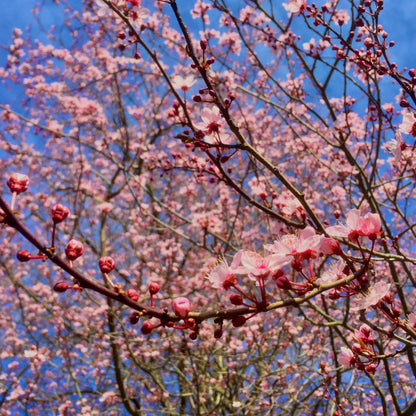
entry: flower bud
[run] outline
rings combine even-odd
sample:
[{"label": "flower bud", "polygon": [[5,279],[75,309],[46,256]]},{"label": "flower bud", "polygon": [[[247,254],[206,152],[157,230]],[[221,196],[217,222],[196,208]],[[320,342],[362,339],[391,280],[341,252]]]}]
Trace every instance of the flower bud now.
[{"label": "flower bud", "polygon": [[241,315],[232,319],[232,325],[235,327],[240,327],[244,325],[247,319],[243,316]]},{"label": "flower bud", "polygon": [[132,312],[129,318],[129,320],[130,324],[134,325],[137,324],[140,318],[140,315],[136,312]]},{"label": "flower bud", "polygon": [[286,276],[281,276],[276,279],[275,280],[276,285],[281,289],[288,290],[292,289],[292,286],[290,282]]},{"label": "flower bud", "polygon": [[223,333],[223,332],[222,328],[217,328],[214,332],[214,338],[218,339],[222,337]]},{"label": "flower bud", "polygon": [[53,289],[55,292],[62,293],[66,291],[66,290],[70,288],[70,287],[67,283],[63,282],[58,282],[54,285]]},{"label": "flower bud", "polygon": [[207,44],[208,46],[207,40],[204,39],[200,41],[200,45],[202,50],[206,50],[207,48]]},{"label": "flower bud", "polygon": [[184,297],[180,297],[178,298],[173,300],[173,310],[176,315],[182,319],[187,317],[189,313],[191,305],[190,301],[186,298]]},{"label": "flower bud", "polygon": [[196,332],[192,332],[189,336],[190,339],[192,340],[196,340],[198,335]]},{"label": "flower bud", "polygon": [[62,204],[59,203],[54,205],[51,208],[52,215],[52,219],[55,224],[63,222],[68,216],[70,212],[68,207],[67,207]]},{"label": "flower bud", "polygon": [[115,262],[111,257],[107,256],[106,256],[99,259],[99,267],[101,272],[104,273],[110,273],[115,267]]},{"label": "flower bud", "polygon": [[71,239],[68,243],[65,248],[65,252],[68,260],[72,261],[76,259],[82,255],[84,251],[83,246],[81,242],[75,239]]},{"label": "flower bud", "polygon": [[14,193],[19,194],[27,190],[28,188],[29,181],[29,177],[26,175],[18,173],[14,173],[12,174],[11,174],[7,181],[7,184],[13,194]]},{"label": "flower bud", "polygon": [[241,295],[237,294],[232,294],[229,296],[230,302],[234,305],[242,305],[243,303],[243,299]]},{"label": "flower bud", "polygon": [[31,258],[32,257],[30,252],[26,250],[20,250],[17,254],[16,256],[19,261],[22,262],[26,262],[30,260]]},{"label": "flower bud", "polygon": [[142,325],[141,330],[142,334],[147,335],[151,333],[153,328],[150,322],[146,322]]},{"label": "flower bud", "polygon": [[149,292],[152,296],[158,293],[160,289],[160,285],[158,283],[154,282],[153,282],[149,284]]},{"label": "flower bud", "polygon": [[126,295],[131,299],[134,301],[138,301],[139,297],[137,291],[133,289],[129,289],[126,291]]}]

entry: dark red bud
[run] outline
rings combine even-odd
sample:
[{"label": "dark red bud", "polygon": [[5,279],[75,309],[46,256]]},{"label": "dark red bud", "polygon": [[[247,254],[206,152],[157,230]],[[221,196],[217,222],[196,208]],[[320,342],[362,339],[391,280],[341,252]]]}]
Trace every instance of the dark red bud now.
[{"label": "dark red bud", "polygon": [[232,319],[232,325],[235,327],[240,327],[244,325],[247,319],[245,317],[241,315],[242,316],[238,316]]},{"label": "dark red bud", "polygon": [[198,336],[196,332],[192,332],[189,336],[190,339],[192,340],[196,340]]},{"label": "dark red bud", "polygon": [[32,257],[30,253],[26,250],[20,250],[17,254],[16,256],[18,260],[22,262],[26,262],[30,260]]},{"label": "dark red bud", "polygon": [[70,287],[67,283],[63,282],[58,282],[54,285],[53,289],[55,292],[62,293],[66,291],[66,290],[70,288]]},{"label": "dark red bud", "polygon": [[140,315],[136,312],[132,312],[129,318],[129,320],[130,324],[135,325],[133,324],[137,324],[140,318]]},{"label": "dark red bud", "polygon": [[206,50],[207,48],[207,40],[204,39],[200,41],[200,45],[202,50]]},{"label": "dark red bud", "polygon": [[142,334],[147,335],[151,333],[153,328],[151,324],[148,322],[146,322],[142,325],[141,330]]},{"label": "dark red bud", "polygon": [[222,337],[223,333],[223,332],[222,328],[217,328],[214,332],[214,338],[218,339]]},{"label": "dark red bud", "polygon": [[237,294],[232,294],[229,296],[230,302],[234,305],[242,305],[243,303],[243,299],[241,295]]}]

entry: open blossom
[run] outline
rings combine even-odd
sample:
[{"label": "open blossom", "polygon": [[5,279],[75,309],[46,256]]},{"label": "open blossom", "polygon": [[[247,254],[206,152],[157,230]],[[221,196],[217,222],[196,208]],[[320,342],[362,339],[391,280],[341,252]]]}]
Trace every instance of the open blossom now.
[{"label": "open blossom", "polygon": [[196,81],[194,77],[192,75],[184,76],[176,75],[172,80],[172,84],[175,89],[179,89],[183,91],[184,92],[188,91],[194,84]]},{"label": "open blossom", "polygon": [[348,212],[346,219],[346,225],[337,225],[329,227],[327,229],[328,234],[337,237],[342,237],[347,238],[353,242],[357,242],[359,236],[366,236],[372,240],[375,240],[377,236],[381,233],[381,220],[379,214],[369,213],[364,216],[363,217],[358,209],[353,209]]},{"label": "open blossom", "polygon": [[389,293],[390,287],[391,285],[383,281],[381,281],[376,283],[368,289],[367,293],[354,296],[351,301],[351,310],[354,311],[360,310],[364,310],[376,305],[380,301]]},{"label": "open blossom", "polygon": [[350,349],[345,347],[341,347],[341,354],[338,358],[338,363],[346,367],[354,367],[355,361],[356,363],[356,358],[354,354]]},{"label": "open blossom", "polygon": [[408,111],[403,114],[403,118],[402,122],[399,127],[399,131],[402,133],[407,134],[411,134],[416,137],[416,121],[415,114],[412,112],[408,112]]},{"label": "open blossom", "polygon": [[301,231],[299,235],[290,234],[288,235],[284,235],[280,240],[276,240],[273,244],[265,245],[265,248],[275,254],[276,257],[280,257],[280,266],[286,265],[292,261],[295,256],[297,261],[300,261],[311,258],[315,258],[320,249],[322,238],[322,236],[316,234],[315,230],[310,225]]},{"label": "open blossom", "polygon": [[289,2],[288,3],[284,3],[282,4],[285,9],[285,10],[289,12],[289,14],[300,13],[304,10],[307,4],[306,0],[289,0]]},{"label": "open blossom", "polygon": [[326,271],[322,273],[321,277],[317,279],[318,284],[319,283],[329,283],[334,282],[345,277],[346,277],[344,271],[346,264],[345,260],[341,260],[337,262],[332,262],[329,267]]},{"label": "open blossom", "polygon": [[197,123],[196,127],[210,135],[211,134],[220,132],[222,125],[221,115],[219,109],[215,107],[214,109],[206,108],[202,108],[201,113],[202,122]]},{"label": "open blossom", "polygon": [[241,265],[246,274],[250,274],[257,277],[268,277],[272,272],[281,267],[281,258],[273,255],[263,256],[255,252],[249,251],[244,251],[241,256]]},{"label": "open blossom", "polygon": [[218,263],[211,271],[207,276],[208,279],[215,288],[219,288],[223,286],[224,282],[228,279],[236,280],[234,274],[239,274],[244,273],[244,269],[240,267],[242,251],[241,249],[234,257],[231,265],[228,265],[226,259],[222,258],[218,261]]}]

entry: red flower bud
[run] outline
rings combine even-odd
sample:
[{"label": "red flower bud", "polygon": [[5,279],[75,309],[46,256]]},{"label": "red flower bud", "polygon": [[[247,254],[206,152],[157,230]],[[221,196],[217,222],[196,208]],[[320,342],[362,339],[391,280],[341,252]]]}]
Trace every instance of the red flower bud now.
[{"label": "red flower bud", "polygon": [[115,262],[111,257],[107,256],[106,256],[99,259],[99,267],[101,272],[104,273],[110,273],[115,267]]},{"label": "red flower bud", "polygon": [[232,294],[229,296],[230,302],[234,305],[242,305],[243,303],[243,299],[241,295],[237,294]]},{"label": "red flower bud", "polygon": [[18,260],[22,262],[26,262],[30,260],[32,256],[31,257],[31,253],[26,250],[20,250],[17,254],[16,256]]},{"label": "red flower bud", "polygon": [[204,39],[200,41],[200,45],[202,50],[206,50],[207,48],[207,40]]},{"label": "red flower bud", "polygon": [[52,219],[55,224],[62,222],[67,218],[70,212],[68,208],[62,204],[59,203],[54,205],[51,208],[52,215]]},{"label": "red flower bud", "polygon": [[149,284],[149,292],[152,296],[156,294],[157,294],[160,289],[160,285],[158,283],[154,282],[153,282]]},{"label": "red flower bud", "polygon": [[58,282],[54,285],[53,290],[56,292],[60,293],[64,292],[71,287],[66,283],[64,282]]},{"label": "red flower bud", "polygon": [[12,174],[11,174],[7,181],[7,184],[10,189],[13,193],[19,194],[27,190],[28,188],[29,181],[29,177],[26,175],[18,173],[14,173]]},{"label": "red flower bud", "polygon": [[191,305],[190,301],[186,298],[184,297],[180,297],[178,298],[173,300],[173,310],[176,315],[182,319],[187,317],[189,313]]},{"label": "red flower bud", "polygon": [[223,332],[222,328],[217,328],[214,332],[214,338],[218,339],[222,337],[223,333]]},{"label": "red flower bud", "polygon": [[190,339],[192,340],[196,340],[198,335],[196,332],[192,332],[189,336]]},{"label": "red flower bud", "polygon": [[134,301],[137,301],[139,298],[137,291],[133,289],[129,289],[126,291],[126,295],[131,299]]},{"label": "red flower bud", "polygon": [[71,239],[68,243],[65,248],[65,252],[67,257],[67,259],[71,261],[76,259],[82,255],[84,251],[83,246],[81,242],[75,239]]},{"label": "red flower bud", "polygon": [[276,279],[275,280],[276,285],[281,289],[287,290],[291,290],[292,288],[292,286],[290,282],[286,276],[281,276]]},{"label": "red flower bud", "polygon": [[152,325],[148,322],[146,322],[142,325],[141,330],[142,334],[146,335],[151,333],[152,329],[153,329]]},{"label": "red flower bud", "polygon": [[245,317],[241,315],[242,316],[238,316],[232,319],[232,325],[235,327],[240,327],[244,325],[247,319]]},{"label": "red flower bud", "polygon": [[130,324],[135,325],[133,324],[137,324],[140,318],[140,315],[136,312],[132,312],[129,318],[129,320]]}]

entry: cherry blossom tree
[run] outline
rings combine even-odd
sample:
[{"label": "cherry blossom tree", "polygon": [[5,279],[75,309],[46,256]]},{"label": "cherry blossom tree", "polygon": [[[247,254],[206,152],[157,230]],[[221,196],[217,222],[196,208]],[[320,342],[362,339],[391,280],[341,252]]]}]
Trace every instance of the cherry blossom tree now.
[{"label": "cherry blossom tree", "polygon": [[[260,415],[411,415],[415,413],[416,341],[414,167],[416,127],[416,69],[400,67],[391,59],[391,48],[400,48],[382,26],[389,17],[383,10],[383,0],[275,1],[84,0],[83,4],[69,1],[51,5],[65,17],[62,26],[52,26],[38,39],[16,28],[0,73],[3,88],[16,93],[16,99],[1,102],[0,276],[1,386],[0,415]],[[41,23],[43,8],[33,10]]]}]

